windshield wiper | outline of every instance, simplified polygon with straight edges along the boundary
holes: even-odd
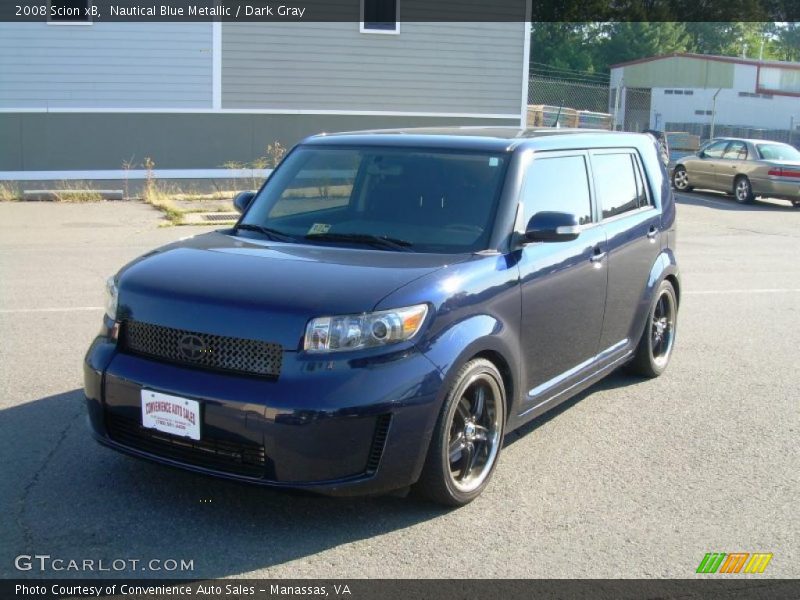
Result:
[[[337,242],[353,242],[366,244],[381,248],[405,251],[411,251],[410,249],[413,244],[408,241],[391,237],[357,233],[313,233],[305,236],[306,239]]]
[[[296,242],[295,238],[278,230],[257,224],[244,223],[238,225],[235,230],[256,231],[275,241],[292,242]]]

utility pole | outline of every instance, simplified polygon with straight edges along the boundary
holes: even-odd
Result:
[[[717,97],[720,92],[722,88],[719,88],[714,94],[712,100],[712,109],[710,129],[710,134],[709,139],[713,139],[715,130],[716,108],[716,103]]]
[[[624,79],[621,78],[616,88],[615,98],[614,117],[613,130],[616,131],[618,130],[620,104],[622,91],[623,89]]]

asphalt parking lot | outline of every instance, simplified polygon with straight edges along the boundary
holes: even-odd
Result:
[[[684,289],[674,358],[666,375],[650,382],[616,374],[508,439],[492,483],[483,495],[466,508],[449,511],[404,498],[335,499],[249,488],[134,460],[98,446],[90,438],[83,415],[81,359],[100,323],[103,280],[126,262],[151,248],[207,228],[158,227],[161,215],[142,203],[0,203],[0,444],[3,464],[0,480],[0,574],[5,577],[44,574],[15,572],[14,556],[38,553],[68,559],[193,559],[193,573],[125,572],[121,575],[215,577],[248,575],[266,577],[548,577],[691,577],[706,552],[770,552],[775,555],[762,577],[800,577],[800,451],[797,444],[800,431],[800,211],[780,202],[760,202],[745,208],[720,195],[696,194],[679,197],[679,253]],[[48,572],[46,576],[81,574]]]

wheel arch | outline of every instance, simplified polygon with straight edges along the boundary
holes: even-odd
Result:
[[[512,400],[515,396],[515,383],[511,368],[505,357],[499,352],[495,350],[483,350],[474,355],[465,362],[481,358],[489,361],[497,368],[501,375],[504,389],[505,399],[504,397],[506,411],[505,418],[507,424],[512,410]]]
[[[440,399],[441,403],[454,382],[454,378],[466,363],[477,358],[483,358],[492,362],[501,374],[506,400],[506,420],[513,413],[517,402],[515,391],[522,388],[519,382],[520,373],[519,338],[498,320],[488,315],[477,315],[453,326],[449,335],[438,336],[438,340],[425,347],[420,348],[423,353],[441,371],[442,379]]]

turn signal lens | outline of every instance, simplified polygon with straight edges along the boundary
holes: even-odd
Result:
[[[118,291],[115,279],[113,276],[107,279],[105,287],[106,296],[105,303],[105,311],[107,316],[112,320],[116,320],[118,297]]]
[[[314,318],[307,326],[304,341],[304,350],[312,353],[331,352],[353,350],[386,345],[410,339],[420,330],[428,311],[428,304],[420,304],[415,306],[355,315],[349,315]]]

